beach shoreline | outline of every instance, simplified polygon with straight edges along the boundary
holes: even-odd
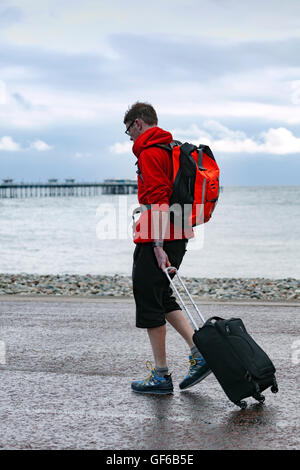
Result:
[[[111,276],[107,275],[53,274],[48,275],[19,273],[0,273],[0,296],[28,296],[57,297],[112,298],[133,299],[131,276],[115,275]],[[286,302],[300,301],[300,280],[293,278],[276,279],[266,278],[199,278],[182,276],[192,296],[206,300],[251,301],[255,300],[264,301]]]

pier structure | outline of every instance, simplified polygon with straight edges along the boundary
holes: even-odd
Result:
[[[0,198],[17,198],[40,197],[68,197],[72,196],[77,197],[86,197],[97,196],[103,194],[109,195],[114,194],[137,194],[137,180],[121,179],[106,179],[102,182],[77,182],[73,179],[67,179],[63,182],[60,182],[56,179],[49,179],[47,183],[14,183],[12,179],[6,178],[0,185]]]

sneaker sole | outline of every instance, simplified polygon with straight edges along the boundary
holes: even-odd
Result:
[[[147,394],[162,395],[173,394],[173,390],[169,390],[163,391],[165,390],[149,391],[140,391],[132,389],[131,389],[133,392],[141,394]]]
[[[194,382],[193,383],[188,385],[185,387],[180,389],[181,391],[182,389],[182,391],[192,387],[197,384],[201,382],[203,380],[209,375],[213,372],[210,370],[205,373],[207,374],[205,374],[198,379]]]

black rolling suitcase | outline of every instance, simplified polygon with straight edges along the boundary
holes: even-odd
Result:
[[[272,362],[268,356],[253,339],[248,333],[242,320],[238,318],[232,318],[228,320],[218,317],[211,317],[206,322],[178,273],[177,269],[173,267],[165,268],[165,272],[183,307],[195,328],[195,332],[193,338],[195,344],[207,362],[227,396],[233,403],[242,408],[246,408],[247,404],[243,399],[253,397],[262,404],[266,398],[260,393],[270,387],[273,393],[278,393],[278,388],[275,376],[275,368]],[[185,304],[179,292],[169,274],[168,270],[175,270],[178,279],[203,323],[203,327],[199,328]]]

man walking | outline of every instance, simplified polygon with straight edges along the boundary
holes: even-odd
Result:
[[[155,364],[148,379],[133,381],[131,385],[133,391],[143,393],[167,394],[173,392],[172,377],[168,370],[166,354],[166,320],[170,323],[186,341],[191,351],[189,358],[190,365],[188,373],[179,386],[182,390],[191,387],[205,378],[211,371],[192,340],[194,330],[182,312],[173,295],[166,276],[163,271],[166,267],[174,266],[178,269],[186,251],[188,240],[194,236],[191,226],[188,230],[178,229],[169,219],[169,205],[173,187],[172,174],[172,161],[168,150],[159,146],[171,144],[173,137],[170,133],[158,127],[158,119],[155,109],[148,103],[137,102],[129,108],[124,117],[125,132],[133,142],[133,152],[137,158],[138,188],[138,200],[142,206],[139,220],[135,227],[134,241],[136,245],[133,258],[133,292],[136,305],[136,326],[147,330],[153,353]]]

